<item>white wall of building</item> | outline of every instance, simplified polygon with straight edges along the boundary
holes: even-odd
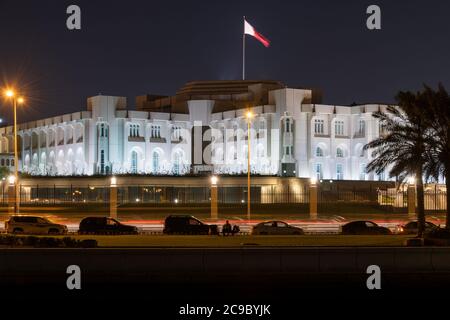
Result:
[[[188,102],[189,114],[174,114],[126,110],[126,98],[99,95],[88,99],[88,110],[21,124],[19,132],[22,148],[22,156],[19,163],[20,170],[36,175],[80,175],[136,173],[141,174],[182,175],[190,172],[193,160],[199,157],[193,153],[192,131],[195,126],[210,126],[212,135],[210,149],[212,171],[218,174],[241,174],[247,172],[247,158],[248,150],[246,109],[214,113],[214,100],[192,100]],[[250,161],[252,173],[264,175],[288,175],[306,178],[315,177],[323,179],[370,180],[381,178],[364,172],[365,165],[370,162],[370,153],[361,151],[364,145],[379,135],[377,120],[370,115],[375,111],[386,107],[382,105],[339,106],[304,103],[311,100],[311,90],[285,88],[269,92],[269,105],[251,107]],[[11,128],[0,128],[0,152],[11,152]]]

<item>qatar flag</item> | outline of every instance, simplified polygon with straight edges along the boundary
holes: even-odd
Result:
[[[270,41],[261,34],[255,30],[255,28],[251,25],[244,19],[244,34],[247,34],[252,36],[262,43],[265,47],[269,47],[270,43]]]

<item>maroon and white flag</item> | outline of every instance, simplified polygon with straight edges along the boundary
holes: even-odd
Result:
[[[265,47],[269,47],[270,46],[270,42],[268,39],[258,32],[257,32],[255,28],[251,25],[244,19],[244,34],[247,34],[252,36],[262,43]]]

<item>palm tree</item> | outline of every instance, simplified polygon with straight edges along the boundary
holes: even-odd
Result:
[[[428,123],[425,119],[424,96],[423,92],[413,93],[408,91],[406,92],[399,92],[396,97],[398,107],[392,106],[388,106],[386,111],[377,111],[372,115],[379,120],[380,126],[384,128],[387,132],[364,146],[364,150],[372,149],[372,157],[374,158],[367,166],[367,171],[373,171],[380,175],[388,167],[390,177],[396,177],[401,184],[409,177],[414,177],[416,181],[417,191],[417,196],[418,236],[422,237],[425,227],[424,190],[423,181],[425,170],[425,165],[428,161],[429,156],[426,147],[428,143],[429,128]]]
[[[446,224],[446,228],[450,229],[450,98],[445,88],[440,83],[436,91],[427,86],[425,86],[423,94],[427,104],[429,106],[426,115],[426,119],[432,129],[432,141],[428,146],[430,158],[425,168],[426,174],[431,176],[437,181],[444,176],[447,192],[446,201],[447,207]]]

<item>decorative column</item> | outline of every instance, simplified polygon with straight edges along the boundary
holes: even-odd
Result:
[[[117,218],[117,178],[115,177],[111,177],[110,192],[110,218],[118,219]]]
[[[16,180],[14,175],[10,175],[8,178],[8,185],[7,189],[8,195],[8,212],[10,215],[14,215],[16,212],[16,195],[15,182]]]
[[[217,183],[218,179],[216,176],[212,176],[211,179],[211,220],[217,220],[218,218],[218,190]]]
[[[317,219],[318,215],[318,192],[317,179],[315,178],[311,178],[310,180],[309,193],[309,203],[310,219],[314,220]]]

